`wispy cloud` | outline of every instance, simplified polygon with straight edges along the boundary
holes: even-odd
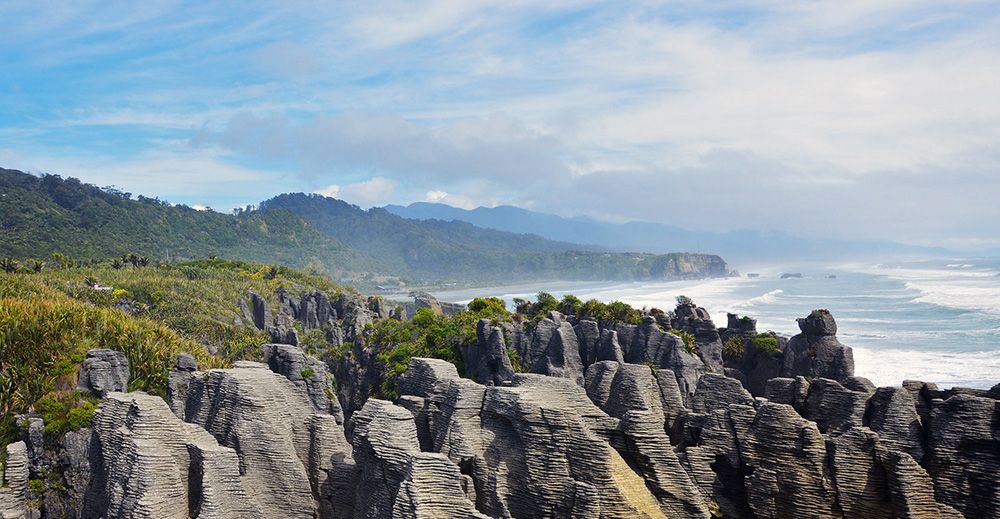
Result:
[[[123,177],[133,190],[168,196],[217,191],[225,183],[253,183],[240,194],[330,190],[361,205],[429,199],[465,206],[511,203],[563,213],[665,221],[703,228],[763,227],[844,237],[892,237],[908,240],[1000,241],[995,203],[1000,132],[1000,15],[990,1],[872,0],[789,2],[772,0],[603,2],[590,0],[473,2],[439,1],[415,4],[395,1],[355,3],[255,2],[233,11],[169,1],[137,3],[5,4],[0,11],[9,28],[0,38],[6,68],[0,83],[0,130],[6,157],[102,181]]]

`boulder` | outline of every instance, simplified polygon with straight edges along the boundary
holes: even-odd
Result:
[[[911,392],[901,387],[883,387],[876,390],[869,401],[865,420],[869,428],[879,434],[881,442],[889,448],[910,454],[918,463],[923,459],[924,451],[924,433]]]
[[[707,373],[699,379],[696,391],[692,399],[692,408],[695,413],[708,413],[716,409],[725,409],[731,404],[754,406],[754,400],[750,393],[744,389],[740,381],[717,373]]]
[[[119,392],[127,390],[130,377],[130,367],[128,359],[123,352],[107,349],[89,349],[78,374],[77,386],[79,390],[101,397],[110,392]]]
[[[646,316],[640,325],[636,326],[619,324],[616,330],[620,339],[629,338],[628,347],[624,346],[626,362],[637,364],[651,364],[658,369],[672,371],[676,377],[682,395],[687,403],[694,393],[699,379],[706,371],[705,363],[696,355],[687,351],[682,339],[678,336],[661,330],[652,316]]]
[[[581,319],[573,328],[576,334],[580,350],[580,356],[584,369],[598,360],[613,360],[611,359],[598,359],[598,352],[602,337],[602,331],[596,321],[592,319]]]
[[[178,418],[183,419],[185,410],[185,400],[188,384],[195,371],[197,371],[197,363],[195,358],[191,355],[187,353],[182,353],[176,360],[173,368],[168,375],[167,395],[167,399],[173,412]]]
[[[845,431],[853,427],[860,427],[863,423],[870,393],[849,390],[836,381],[822,378],[816,378],[810,383],[804,407],[800,409],[805,417],[815,422],[821,433],[837,433]]]
[[[0,518],[20,519],[28,517],[27,501],[29,474],[29,462],[26,445],[22,440],[7,445],[5,449],[5,468],[0,474],[3,485],[0,485]]]
[[[530,372],[539,374],[570,379],[582,385],[583,381],[584,368],[580,356],[580,349],[575,332],[571,324],[563,320],[557,324],[554,320],[546,318],[541,320],[536,327],[531,343]]]

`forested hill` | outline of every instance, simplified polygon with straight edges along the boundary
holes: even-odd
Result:
[[[468,282],[505,282],[550,279],[608,280],[651,279],[724,275],[727,267],[719,256],[682,254],[613,254],[587,246],[554,241],[535,236],[480,228],[463,222],[423,221],[405,219],[381,209],[363,210],[346,202],[317,195],[283,194],[262,203],[259,209],[229,215],[170,204],[161,200],[98,187],[55,175],[36,176],[14,170],[0,169],[0,255],[17,259],[44,258],[56,252],[78,259],[106,259],[133,251],[163,261],[203,258],[212,255],[319,269],[336,276],[357,279],[392,275],[411,283]]]

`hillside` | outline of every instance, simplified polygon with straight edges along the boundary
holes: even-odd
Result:
[[[945,249],[914,246],[887,241],[837,240],[819,236],[801,237],[779,232],[766,232],[745,229],[726,232],[695,231],[661,223],[636,221],[623,223],[610,223],[587,217],[568,218],[511,206],[481,207],[469,210],[438,203],[417,202],[406,206],[388,205],[385,210],[405,218],[451,222],[459,221],[486,228],[510,232],[531,232],[546,238],[558,237],[563,240],[619,251],[642,251],[661,253],[680,250],[722,255],[731,261],[740,260],[758,261],[791,259],[796,260],[872,257],[882,255],[935,255],[946,253]]]
[[[132,252],[165,262],[219,256],[305,268],[369,285],[386,277],[397,277],[409,284],[500,282],[550,279],[619,280],[717,276],[726,274],[725,262],[719,257],[681,254],[612,254],[595,247],[550,240],[535,235],[510,233],[457,222],[407,220],[381,209],[364,210],[336,199],[298,193],[281,195],[262,203],[259,208],[230,215],[206,211],[85,184],[76,179],[48,175],[40,177],[13,170],[0,170],[0,222],[5,238],[0,245],[0,255],[17,259],[46,258],[57,252],[77,260],[105,259]]]

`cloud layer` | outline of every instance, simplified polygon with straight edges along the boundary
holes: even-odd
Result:
[[[890,238],[917,243],[980,246],[1000,246],[1000,149],[1000,15],[992,2],[877,1],[789,2],[754,0],[705,3],[684,1],[630,3],[564,0],[555,2],[369,2],[351,5],[302,2],[255,3],[235,14],[158,2],[118,5],[77,3],[46,16],[31,3],[0,7],[12,30],[0,37],[0,52],[11,57],[8,77],[0,81],[0,155],[9,165],[51,170],[218,208],[254,202],[254,195],[296,190],[326,192],[363,205],[430,200],[465,206],[509,203],[563,214],[657,221],[704,229],[759,228],[844,238]]]

